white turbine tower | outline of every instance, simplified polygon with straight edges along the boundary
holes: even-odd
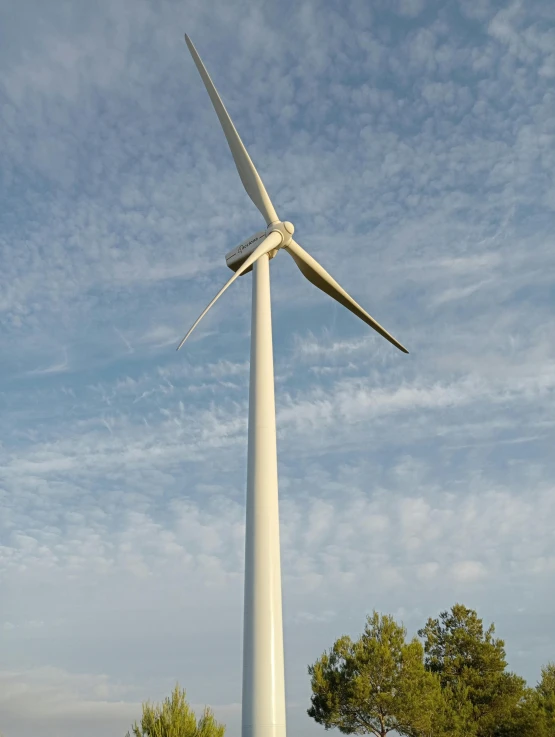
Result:
[[[253,271],[249,407],[244,610],[242,718],[242,737],[285,737],[286,731],[278,496],[276,436],[269,261],[282,249],[288,252],[304,276],[312,283],[352,312],[404,353],[409,352],[380,325],[293,239],[294,227],[289,221],[280,221],[261,180],[193,44],[186,34],[186,42],[220,121],[244,188],[265,219],[267,227],[245,241],[226,256],[226,263],[235,273],[201,314],[180,343],[180,348],[200,321],[228,287],[241,275]]]

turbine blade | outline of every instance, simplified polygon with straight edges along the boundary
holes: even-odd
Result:
[[[285,248],[292,257],[300,270],[307,279],[317,287],[348,309],[404,353],[408,353],[407,349],[392,336],[357,303],[333,278],[326,270],[297,243],[293,240]]]
[[[179,345],[176,350],[180,349],[198,324],[220,297],[236,279],[248,269],[261,256],[268,253],[272,250],[280,245],[282,238],[281,234],[277,232],[271,232],[268,236],[253,252],[245,261],[228,281],[204,310],[189,330]]]
[[[235,127],[199,55],[189,37],[185,33],[185,39],[191,54],[203,81],[219,119],[245,190],[249,196],[266,220],[267,225],[279,220],[277,214],[267,193],[263,183],[246,149],[243,144]]]

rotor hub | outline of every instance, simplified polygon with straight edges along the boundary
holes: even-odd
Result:
[[[266,231],[266,236],[273,232],[277,232],[282,236],[282,240],[278,247],[279,248],[286,247],[291,243],[292,237],[295,229],[292,223],[288,221],[277,221],[269,225]]]

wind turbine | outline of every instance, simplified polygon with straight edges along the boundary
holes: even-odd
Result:
[[[287,251],[307,279],[357,316],[404,353],[409,352],[360,306],[328,273],[324,268],[293,239],[294,227],[289,221],[281,221],[204,65],[189,37],[185,35],[186,42],[219,119],[245,190],[265,219],[267,227],[247,239],[226,256],[227,265],[235,272],[197,319],[178,346],[179,350],[203,317],[233,282],[243,274],[253,270],[248,440],[244,613],[242,716],[242,737],[286,737],[279,523],[276,436],[269,261],[281,250]]]

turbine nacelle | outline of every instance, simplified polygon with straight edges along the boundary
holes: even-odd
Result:
[[[236,272],[261,243],[267,237],[272,233],[278,233],[282,239],[280,243],[267,254],[271,260],[277,253],[280,248],[289,246],[295,229],[292,223],[288,221],[278,221],[269,225],[266,230],[259,231],[245,240],[225,256],[227,265],[232,271]],[[253,269],[252,265],[241,273],[244,274],[249,273]]]
[[[236,272],[239,268],[255,250],[266,237],[266,231],[262,230],[249,237],[231,251],[225,256],[227,266],[233,271]],[[247,271],[242,273],[247,273],[252,270],[252,264]]]

